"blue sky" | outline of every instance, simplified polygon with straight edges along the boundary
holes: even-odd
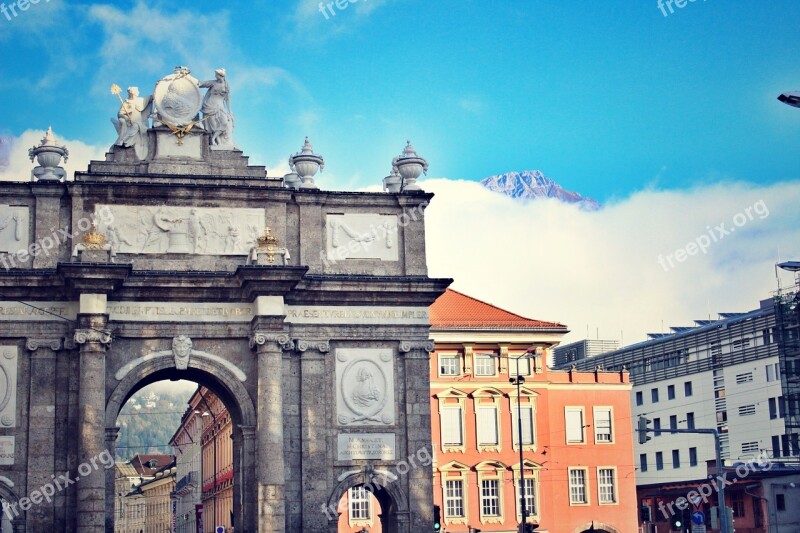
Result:
[[[59,136],[104,149],[116,138],[109,120],[119,107],[107,87],[138,85],[144,95],[177,64],[188,65],[198,79],[211,79],[214,67],[226,67],[232,84],[237,144],[258,163],[277,169],[308,135],[327,163],[323,186],[344,189],[378,184],[408,137],[431,163],[430,176],[473,180],[512,170],[540,169],[567,188],[609,202],[645,188],[683,189],[728,179],[765,185],[800,178],[800,112],[776,101],[780,92],[800,89],[800,65],[797,61],[799,3],[791,1],[750,2],[727,0],[697,0],[665,17],[654,1],[483,1],[359,0],[325,19],[317,2],[143,2],[94,4],[54,0],[43,0],[9,20],[0,14],[0,50],[4,75],[0,85],[0,135],[14,136],[52,124]]]

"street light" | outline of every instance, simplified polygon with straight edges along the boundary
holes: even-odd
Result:
[[[789,93],[784,93],[778,96],[778,100],[786,104],[791,106],[800,108],[800,92],[787,92]]]
[[[509,378],[509,383],[516,384],[517,390],[517,405],[518,439],[520,470],[519,498],[521,513],[521,520],[519,532],[524,533],[528,515],[526,503],[525,490],[524,465],[522,425],[521,408],[521,386],[526,381],[524,376],[520,375],[519,366],[520,360],[529,360],[535,357],[543,349],[540,347],[530,347],[526,352],[516,357],[506,356],[516,361],[516,377]],[[500,356],[492,354],[492,357],[499,358]]]

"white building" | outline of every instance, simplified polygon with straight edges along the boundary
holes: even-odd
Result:
[[[202,408],[199,404],[199,397],[196,393],[189,402],[189,407],[183,416],[179,427],[170,441],[176,460],[176,484],[174,493],[176,502],[175,533],[196,533],[198,529],[198,509],[201,505],[201,489],[200,484],[201,474],[201,450]]]

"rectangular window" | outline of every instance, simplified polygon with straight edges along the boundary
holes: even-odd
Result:
[[[661,419],[657,417],[653,419],[653,434],[656,438],[657,437],[661,435]]]
[[[785,499],[785,495],[783,494],[776,494],[776,507],[778,511],[786,511]]]
[[[690,466],[697,466],[698,462],[697,457],[697,448],[695,447],[690,447],[689,450],[689,462]]]
[[[670,426],[670,430],[674,430],[677,429],[678,423],[677,419],[677,415],[671,415],[669,420]]]
[[[673,385],[669,385],[668,388],[668,400],[671,400],[675,399],[675,386]]]
[[[536,480],[529,477],[524,479],[524,484],[521,486],[522,492],[519,496],[524,499],[526,511],[528,516],[534,515],[537,513],[536,506],[535,490]]]
[[[521,417],[522,421],[522,435],[523,445],[530,445],[534,444],[534,429],[533,410],[532,406],[526,406],[524,405],[520,407],[519,412],[515,409],[512,418],[513,442],[515,446],[519,447],[519,440],[518,417]]]
[[[643,472],[647,472],[648,470],[647,458],[647,454],[640,454],[640,471]]]
[[[569,481],[570,503],[573,504],[588,504],[588,497],[586,483],[586,470],[582,469],[575,469],[569,468]]]
[[[642,391],[637,391],[636,394],[636,405],[639,406],[643,405],[643,395]]]
[[[516,356],[510,356],[509,359],[509,375],[513,376],[517,375],[517,363],[519,366],[519,375],[527,376],[531,374],[530,369],[530,363],[531,359],[527,358],[515,360]]]
[[[663,470],[664,465],[663,464],[663,456],[662,452],[656,452],[656,469],[659,470]]]
[[[781,419],[785,417],[785,401],[783,396],[781,396],[777,398],[778,406],[778,415]]]
[[[684,393],[685,397],[690,397],[693,395],[693,391],[692,382],[688,381],[684,383]]]
[[[750,416],[755,414],[756,412],[756,408],[754,404],[749,404],[751,405],[746,405],[740,406],[738,410],[739,414],[739,416]]]
[[[775,381],[780,379],[779,363],[775,363],[766,365],[766,378],[767,382]]]
[[[612,413],[610,408],[594,408],[594,417],[595,441],[599,443],[609,443],[613,441],[612,428]]]
[[[751,442],[743,442],[741,446],[742,453],[745,454],[757,452],[759,451],[759,446],[757,441],[753,441]]]
[[[778,418],[777,403],[776,398],[770,398],[768,399],[768,403],[769,415],[770,419],[774,419]]]
[[[442,445],[457,446],[463,445],[462,417],[460,405],[453,407],[443,407],[441,410],[441,423]]]
[[[721,346],[719,341],[715,341],[710,344],[710,352],[712,356],[719,355],[721,354]]]
[[[737,384],[741,384],[753,382],[753,373],[751,372],[746,372],[748,373],[738,374],[736,376],[736,382]]]
[[[787,457],[791,455],[791,452],[789,440],[789,435],[784,433],[781,437],[781,441],[782,455],[783,457]]]
[[[440,376],[456,376],[460,375],[460,357],[457,355],[443,355],[439,354]]]
[[[734,340],[733,343],[733,350],[738,350],[742,349],[747,348],[750,346],[750,338],[744,338],[742,339]]]
[[[584,434],[583,409],[581,408],[565,407],[566,427],[566,439],[567,443],[581,443],[585,442]]]
[[[616,503],[615,474],[615,470],[611,468],[598,468],[598,483],[599,503],[606,504]]]
[[[695,419],[694,414],[693,412],[689,412],[688,414],[687,412],[687,428],[692,430],[695,429]]]
[[[481,445],[496,445],[499,443],[498,436],[497,411],[496,407],[477,407],[477,442]]]
[[[445,514],[449,517],[464,517],[464,505],[463,482],[462,480],[447,480],[445,483]]]
[[[370,520],[370,494],[364,486],[359,486],[351,489],[350,488],[349,503],[350,520]]]
[[[781,454],[780,449],[781,451],[780,444],[780,437],[778,436],[773,436],[771,437],[772,445],[772,458],[776,458],[780,457]]]
[[[652,390],[651,388],[651,399],[652,403],[657,403],[659,400],[659,392],[657,388],[653,388]]]
[[[673,468],[675,469],[680,468],[680,451],[678,450],[672,450],[672,456]]]
[[[744,494],[739,491],[731,491],[731,505],[734,517],[744,517],[745,513],[744,504]]]
[[[474,359],[474,371],[476,376],[494,376],[496,373],[496,362],[494,357],[486,354],[475,354]]]
[[[500,516],[499,485],[499,480],[495,479],[485,479],[481,481],[481,514],[484,516]]]

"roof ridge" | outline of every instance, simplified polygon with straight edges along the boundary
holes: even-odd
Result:
[[[512,312],[480,299],[473,297],[451,288],[445,289],[454,292],[460,295],[477,302],[491,307],[502,312],[516,317],[525,320],[537,321],[541,321],[541,320],[529,318]]]

